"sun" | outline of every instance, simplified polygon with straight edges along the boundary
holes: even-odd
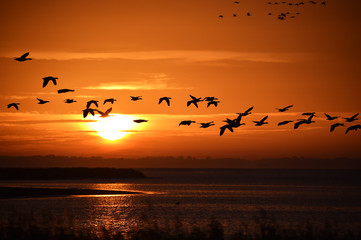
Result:
[[[131,116],[124,115],[118,114],[114,114],[109,117],[105,118],[103,118],[97,117],[95,122],[91,122],[90,124],[92,129],[96,131],[98,135],[104,139],[112,141],[121,139],[122,138],[128,134],[129,134],[129,130],[130,130],[134,129],[135,125]]]

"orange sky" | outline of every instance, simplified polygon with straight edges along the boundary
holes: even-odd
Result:
[[[237,157],[250,159],[299,156],[312,157],[361,157],[361,131],[345,134],[346,127],[337,128],[334,133],[329,132],[330,123],[325,120],[324,113],[349,117],[361,111],[360,16],[361,3],[356,0],[329,0],[325,6],[311,4],[307,1],[304,6],[274,5],[261,0],[243,0],[238,4],[224,0],[192,0],[172,1],[166,0],[36,1],[0,1],[0,155],[68,155],[120,157],[156,156]],[[117,98],[111,114],[124,114],[126,120],[118,124],[119,130],[127,133],[123,138],[115,141],[105,140],[98,135],[91,118],[82,119],[82,110],[88,100],[97,99],[101,102],[110,97]],[[225,118],[236,118],[236,112],[243,111],[254,105],[253,114],[244,118],[245,125],[220,137],[219,128]],[[276,126],[279,121],[301,119],[301,112],[317,111],[316,123],[293,130],[292,125]],[[221,102],[217,108],[207,107],[201,102],[199,108],[185,106],[190,94],[198,97],[217,96]],[[200,129],[198,124],[178,127],[179,122],[188,119],[203,123],[214,120],[216,125],[206,129]],[[58,87],[51,84],[42,89],[42,77],[59,76]],[[28,51],[34,60],[25,62],[17,62],[12,59]],[[282,21],[276,19],[280,12],[302,13]],[[260,119],[269,114],[268,125],[257,127],[251,121]],[[158,99],[164,96],[172,96],[171,106],[158,105]],[[294,104],[290,111],[280,114],[275,108]],[[62,88],[76,89],[74,93],[57,94],[56,90]],[[6,104],[20,102],[20,110],[7,109]],[[131,102],[130,95],[143,95],[143,101]],[[131,121],[138,118],[149,119],[148,123],[136,124]],[[37,105],[37,97],[51,102],[44,105]],[[78,103],[64,104],[65,98],[75,98]],[[344,126],[360,124],[359,120]],[[104,112],[110,105],[99,107]],[[252,17],[245,16],[248,11]]]

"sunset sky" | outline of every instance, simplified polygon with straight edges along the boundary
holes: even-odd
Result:
[[[49,155],[123,157],[162,156],[233,157],[252,159],[299,156],[327,158],[340,157],[361,157],[361,130],[345,134],[346,128],[361,122],[345,123],[343,119],[327,122],[324,113],[348,118],[361,111],[361,2],[357,0],[327,0],[326,6],[305,1],[305,5],[267,4],[268,0],[239,0],[239,4],[226,0],[103,0],[1,1],[0,7],[0,155]],[[97,117],[82,118],[82,110],[86,108],[86,101],[100,100],[99,110],[104,111],[113,106],[112,116],[99,122]],[[244,125],[219,137],[219,129],[226,118],[233,118],[253,105],[252,114],[243,119]],[[301,119],[301,112],[316,112],[315,123],[293,130],[293,125],[277,126],[280,121]],[[217,96],[220,102],[217,108],[200,101],[199,108],[185,106],[190,94],[198,97]],[[181,120],[193,120],[198,123],[213,121],[217,124],[204,130],[199,125],[177,126]],[[122,138],[114,141],[104,139],[98,134],[100,130],[124,133]],[[42,89],[42,78],[47,76],[58,77],[58,85],[49,84]],[[257,127],[252,121],[261,119],[268,114],[268,125]],[[13,60],[29,51],[32,61],[18,62]],[[340,127],[330,134],[329,127],[334,122],[344,122],[346,127]],[[158,105],[158,99],[165,96],[172,97],[170,108],[164,103]],[[280,114],[274,109],[291,105],[295,106],[288,111]],[[76,89],[73,93],[58,94],[57,90],[63,88]],[[285,21],[277,20],[277,14],[290,12]],[[103,105],[105,98],[116,98],[116,103]],[[20,103],[19,111],[6,105],[14,102]],[[36,98],[50,100],[49,104],[39,105]],[[142,101],[130,101],[130,96],[144,96]],[[131,120],[142,118],[150,122],[138,124]],[[76,99],[76,103],[64,104],[66,98]]]

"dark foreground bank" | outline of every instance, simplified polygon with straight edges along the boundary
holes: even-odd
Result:
[[[108,230],[105,225],[94,228],[78,228],[74,226],[71,218],[59,220],[50,216],[39,218],[33,216],[15,215],[6,220],[0,221],[0,239],[5,240],[47,240],[51,239],[56,240],[130,240],[342,240],[356,240],[361,239],[361,231],[353,231],[339,228],[335,222],[326,223],[322,226],[316,226],[309,222],[302,223],[291,225],[286,225],[278,224],[276,219],[263,210],[260,210],[258,216],[253,220],[240,225],[235,232],[226,235],[227,227],[212,219],[205,225],[195,225],[186,227],[186,224],[176,219],[165,227],[158,225],[157,220],[145,220],[133,226],[127,231],[120,229],[113,231]]]
[[[48,188],[34,188],[12,187],[0,187],[0,199],[13,198],[18,198],[41,197],[61,197],[77,195],[108,195],[131,194],[137,194],[140,192],[122,191],[100,190],[88,189],[84,189],[68,188],[64,189]]]
[[[142,172],[132,169],[108,168],[0,168],[0,180],[69,180],[92,179],[115,179],[138,178],[145,178],[145,176]]]

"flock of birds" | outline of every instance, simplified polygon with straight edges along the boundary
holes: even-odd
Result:
[[[223,122],[227,123],[220,127],[220,137],[224,134],[226,130],[233,132],[235,128],[245,125],[242,121],[243,118],[251,114],[254,107],[252,106],[245,111],[240,113],[235,113],[239,116],[233,119],[227,118]],[[82,110],[84,119],[90,114],[94,116],[97,112],[103,118],[111,117],[112,106],[104,112],[97,109],[99,106],[99,100],[90,100],[86,104],[86,108]],[[297,119],[296,121],[292,120],[288,120],[282,121],[277,124],[279,126],[294,123],[294,129],[298,129],[302,125],[315,123],[312,118],[317,117],[315,112],[306,112],[301,115],[308,118]],[[202,101],[207,102],[207,108],[211,106],[217,107],[220,102],[217,97],[197,97],[190,95],[190,99],[187,103],[187,107],[193,105],[198,108],[198,103]],[[43,89],[51,82],[56,86],[58,77],[48,76],[43,78]],[[343,118],[345,122],[350,123],[358,120],[359,112],[350,117],[345,117]],[[260,121],[253,121],[257,127],[268,124],[267,120],[269,116],[264,116]],[[28,52],[19,57],[15,58],[16,61],[23,62],[30,60],[33,60],[27,56],[29,56],[29,52]],[[160,97],[158,104],[165,102],[169,107],[170,105],[172,97]],[[352,130],[356,131],[361,128],[361,124],[358,124],[347,127],[345,134]],[[338,127],[344,126],[344,123],[336,122],[330,126],[330,132],[333,132]],[[334,116],[324,113],[327,121],[333,121],[340,118],[340,116]],[[215,125],[213,120],[212,122],[200,123],[200,128],[207,128]],[[184,120],[179,123],[179,126],[184,125],[189,126],[197,121],[189,120]],[[58,94],[73,92],[76,90],[70,89],[58,89]],[[294,106],[290,105],[282,108],[275,108],[279,112],[285,112]],[[117,100],[113,98],[104,99],[103,105],[108,103],[113,104]],[[6,108],[14,107],[18,111],[20,103],[9,103]],[[130,101],[138,101],[143,100],[141,96],[130,96]],[[37,98],[39,104],[48,104],[50,101]],[[64,103],[70,104],[77,102],[76,100],[67,98]],[[133,122],[139,123],[148,122],[148,120],[142,119],[137,119]],[[90,108],[94,105],[97,108]]]
[[[267,2],[268,5],[284,5],[289,7],[292,6],[297,7],[307,5],[307,4],[312,5],[318,4],[318,2],[310,0],[312,1],[289,2],[284,1],[278,2]],[[271,16],[276,15],[278,20],[285,20],[288,18],[294,18],[298,15],[302,13],[298,12],[291,14],[291,12],[287,11],[286,12],[282,12],[278,14],[275,14],[271,12],[268,12],[268,16]],[[246,16],[249,17],[253,16],[251,12],[246,12]],[[233,12],[232,17],[238,17],[238,14]],[[319,2],[322,5],[326,5],[326,1],[323,1]],[[222,19],[225,16],[222,14],[218,16],[218,17]],[[232,2],[235,4],[239,4],[241,2],[237,1]]]

